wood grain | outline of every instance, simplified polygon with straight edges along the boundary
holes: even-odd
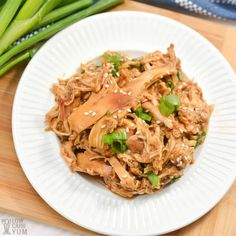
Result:
[[[21,75],[26,65],[22,63],[0,79],[0,211],[11,213],[27,218],[59,227],[79,233],[82,235],[99,235],[87,230],[68,221],[57,213],[44,202],[31,186],[24,174],[21,168],[16,155],[12,139],[11,126],[11,117],[12,105],[16,88]],[[125,3],[111,10],[114,11],[129,10],[150,12],[170,17],[189,26],[197,31],[204,36],[216,46],[226,58],[236,72],[236,45],[235,41],[236,35],[236,28],[229,24],[211,21],[206,19],[201,19],[181,14],[139,3],[131,1],[125,1]],[[200,235],[209,236],[232,236],[236,235],[236,228],[235,224],[236,218],[236,182],[222,200],[218,203],[216,207],[200,219],[190,225],[179,230],[165,235],[172,236],[196,236]]]

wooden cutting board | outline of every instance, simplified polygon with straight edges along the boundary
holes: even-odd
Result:
[[[59,227],[79,233],[82,235],[99,235],[87,230],[68,221],[57,213],[44,202],[34,190],[25,176],[21,168],[14,149],[11,130],[11,115],[13,99],[17,85],[26,64],[21,64],[0,79],[0,211],[10,213],[30,219]],[[139,3],[131,1],[125,1],[125,3],[113,9],[113,11],[128,10],[151,12],[169,17],[179,21],[189,26],[199,32],[216,46],[226,58],[236,72],[236,27],[227,23],[217,22],[207,19],[200,19]],[[222,200],[218,203],[216,207],[200,219],[190,225],[185,227],[180,230],[167,234],[174,236],[196,236],[200,235],[209,236],[232,236],[236,235],[236,182]]]

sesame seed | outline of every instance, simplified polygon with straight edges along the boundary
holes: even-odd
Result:
[[[107,84],[104,85],[105,88],[109,88],[109,85]]]
[[[132,127],[136,126],[132,123],[131,126]]]
[[[137,135],[140,134],[140,131],[137,131],[136,133]]]
[[[129,97],[132,93],[131,90],[130,92],[128,92]]]
[[[167,74],[170,75],[170,71],[168,69]]]
[[[118,110],[119,115],[122,111],[120,110]]]
[[[124,91],[123,94],[126,95],[128,93]]]
[[[117,93],[118,91],[119,90],[114,90],[114,93]]]
[[[108,73],[105,73],[104,76],[106,79],[108,77]]]
[[[181,128],[179,128],[179,130],[182,134],[183,133],[183,129]]]
[[[123,93],[123,90],[121,88],[119,92],[122,93]]]
[[[92,112],[92,116],[95,116],[96,114],[96,112]]]
[[[85,117],[86,116],[90,114],[88,112],[84,112]]]
[[[126,128],[126,132],[128,133],[129,132],[129,128]]]
[[[117,77],[119,77],[120,76],[119,72],[116,73]]]
[[[117,115],[113,115],[113,118],[116,119],[118,118]]]
[[[106,125],[104,123],[101,127],[102,129],[106,127]]]
[[[93,111],[91,110],[89,111],[90,115]]]
[[[131,109],[130,110],[128,107],[127,112],[132,112]]]

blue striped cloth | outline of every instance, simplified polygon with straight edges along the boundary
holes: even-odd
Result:
[[[162,7],[165,7],[174,10],[181,11],[185,11],[193,13],[199,14],[220,19],[235,20],[236,20],[236,0],[136,0],[138,1]]]

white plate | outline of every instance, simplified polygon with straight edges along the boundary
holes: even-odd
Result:
[[[94,231],[111,235],[145,235],[166,233],[180,228],[194,221],[210,210],[224,195],[235,179],[236,161],[236,79],[233,71],[223,57],[207,40],[191,29],[175,21],[161,16],[139,12],[115,12],[93,16],[75,24],[59,33],[46,43],[30,62],[23,74],[15,97],[12,122],[14,141],[18,157],[26,175],[33,186],[43,199],[53,208],[62,215],[73,222]],[[60,155],[58,142],[56,136],[51,132],[45,132],[44,115],[54,105],[54,98],[49,90],[53,83],[64,73],[72,73],[83,63],[100,55],[107,50],[127,51],[137,55],[143,52],[150,52],[158,49],[165,51],[171,42],[175,44],[177,54],[182,60],[183,68],[191,78],[195,79],[201,87],[208,102],[215,104],[215,110],[211,119],[208,136],[202,148],[197,151],[195,164],[190,166],[179,181],[160,192],[147,196],[140,196],[131,200],[124,199],[112,193],[102,186],[91,179],[69,171],[68,167]]]

